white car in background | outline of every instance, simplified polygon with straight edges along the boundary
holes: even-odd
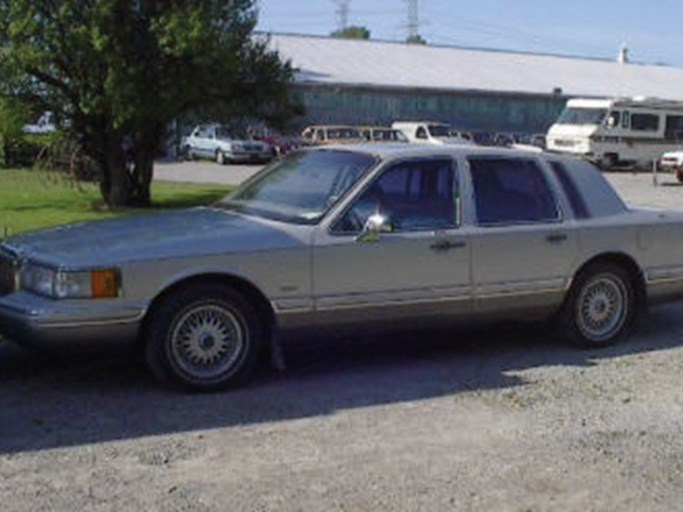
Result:
[[[430,121],[397,121],[392,123],[391,128],[399,130],[406,136],[409,142],[414,143],[425,143],[437,145],[472,145],[471,135],[464,132],[458,132],[453,130],[448,124]]]
[[[664,152],[658,160],[658,167],[662,170],[668,171],[676,174],[676,176],[679,182],[683,182],[683,150]]]
[[[229,163],[251,162],[264,163],[270,161],[274,156],[273,150],[267,143],[251,139],[243,139],[236,136],[225,126],[216,123],[197,125],[188,137],[184,138],[181,144],[181,151],[188,159],[206,158],[215,160],[219,164],[223,165]]]

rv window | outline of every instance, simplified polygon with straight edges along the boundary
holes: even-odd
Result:
[[[659,116],[654,114],[634,113],[631,116],[631,126],[632,130],[641,131],[657,131],[659,123]]]
[[[557,124],[580,125],[598,125],[602,123],[607,113],[605,109],[589,108],[575,108],[571,107],[564,110],[556,122]]]
[[[665,139],[679,141],[683,140],[683,116],[679,115],[666,115],[665,132]]]
[[[618,127],[620,123],[620,119],[621,115],[620,111],[611,111],[606,119],[606,123],[608,127]]]

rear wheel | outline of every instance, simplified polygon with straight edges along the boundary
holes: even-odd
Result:
[[[609,170],[617,166],[619,162],[618,155],[609,153],[602,156],[600,163],[600,167],[604,170]]]
[[[683,169],[681,169],[679,168],[676,172],[676,176],[678,181],[682,183],[683,183]]]
[[[253,369],[263,346],[263,333],[255,310],[243,296],[234,290],[220,285],[206,283],[182,289],[163,300],[154,310],[148,326],[146,351],[147,361],[154,375],[162,381],[176,387],[194,391],[210,391],[227,388],[241,382],[249,376]]]
[[[577,276],[561,311],[558,323],[562,335],[575,345],[591,348],[603,347],[614,343],[623,337],[631,326],[635,317],[636,301],[632,281],[628,273],[620,266],[609,263],[597,263],[587,267]]]

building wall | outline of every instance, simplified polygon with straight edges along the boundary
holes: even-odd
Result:
[[[566,98],[561,96],[520,95],[471,92],[446,92],[414,89],[407,90],[360,87],[298,84],[297,89],[306,110],[306,116],[300,120],[301,125],[310,124],[372,124],[387,125],[396,120],[431,120],[447,122],[457,129],[508,132],[544,133],[557,117],[565,105]]]

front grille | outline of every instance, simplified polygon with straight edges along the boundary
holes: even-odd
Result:
[[[0,297],[11,293],[15,291],[16,281],[16,259],[7,253],[0,252]]]

